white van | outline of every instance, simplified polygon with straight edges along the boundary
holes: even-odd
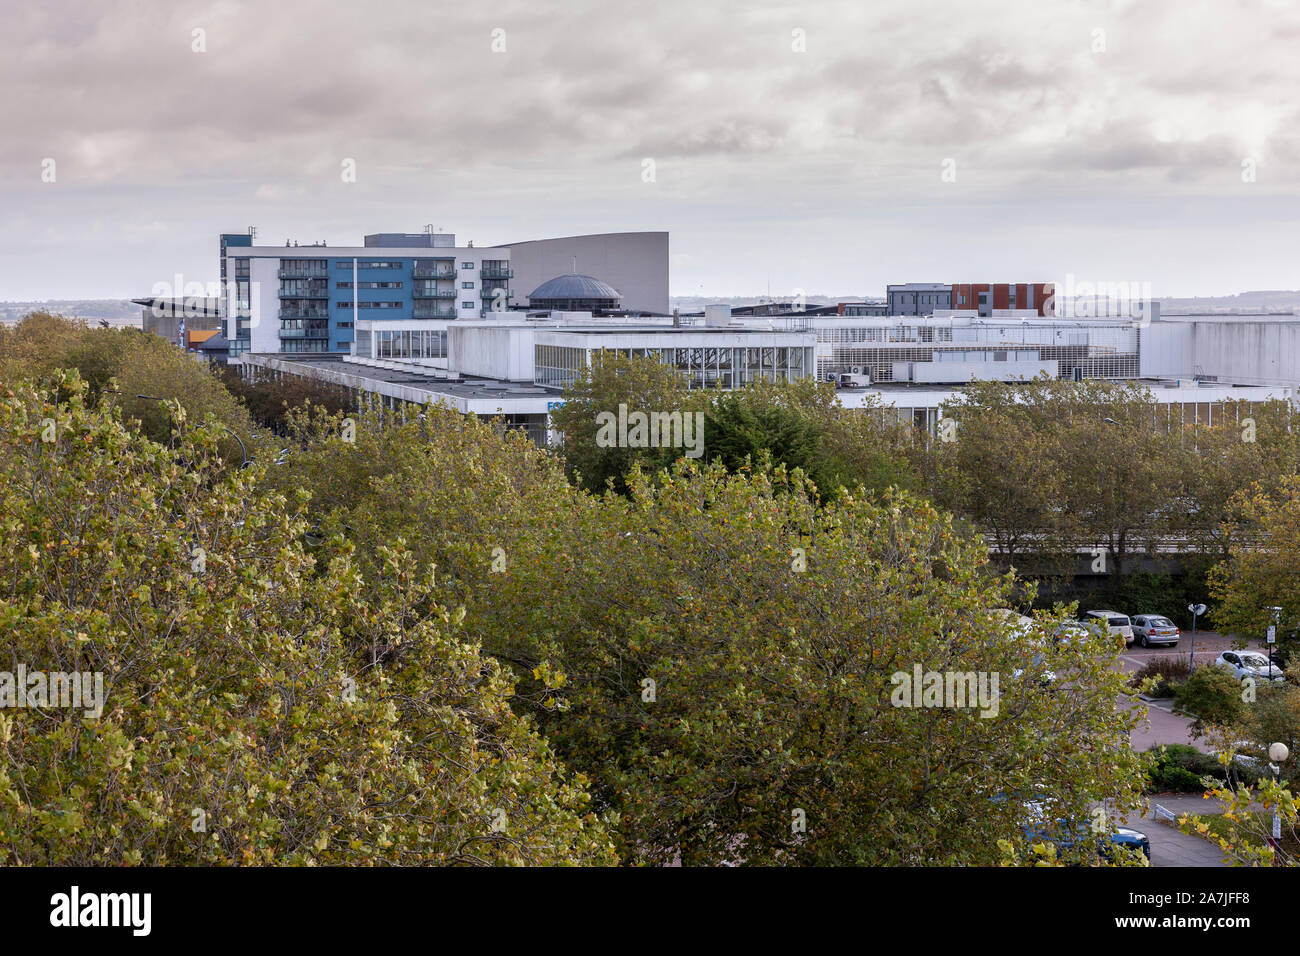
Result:
[[[1134,640],[1134,635],[1132,623],[1129,617],[1118,612],[1103,610],[1089,610],[1085,616],[1085,623],[1094,624],[1100,628],[1103,624],[1107,629],[1108,633],[1117,638],[1122,638],[1126,647],[1131,645]]]

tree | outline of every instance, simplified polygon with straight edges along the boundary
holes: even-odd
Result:
[[[559,434],[559,444],[570,480],[586,489],[600,492],[609,487],[620,493],[625,491],[625,477],[637,461],[653,471],[689,451],[685,448],[650,445],[648,433],[642,443],[624,442],[615,434],[613,442],[605,426],[611,416],[618,421],[621,406],[625,414],[687,415],[699,409],[699,400],[691,395],[684,376],[671,366],[650,358],[624,356],[604,349],[593,354],[590,366],[580,370],[572,383],[564,391],[564,404],[551,413],[552,426]]]
[[[216,451],[224,433],[212,421],[191,427],[180,408],[174,449],[125,428],[114,405],[90,406],[84,384],[73,375],[49,391],[12,383],[0,402],[0,624],[10,671],[101,675],[106,702],[99,716],[46,704],[0,712],[0,862],[43,865],[246,864],[610,863],[615,859],[601,820],[590,811],[583,778],[568,775],[533,728],[511,710],[513,680],[462,633],[463,609],[440,604],[434,573],[399,547],[382,550],[372,588],[364,596],[351,545],[336,538],[315,559],[304,550],[302,501],[263,489],[264,465],[229,471]]]
[[[890,487],[915,487],[917,480],[904,451],[905,433],[899,427],[886,425],[878,397],[861,409],[845,409],[840,403],[832,385],[807,378],[788,382],[754,381],[739,389],[712,393],[705,414],[705,461],[720,461],[732,472],[764,463],[791,471],[797,468],[810,478],[821,498],[835,498],[845,489],[881,492]]]
[[[1228,557],[1213,568],[1209,576],[1210,592],[1216,603],[1214,613],[1219,629],[1242,636],[1263,636],[1274,621],[1272,607],[1279,607],[1278,648],[1289,661],[1296,648],[1295,630],[1300,619],[1300,476],[1290,475],[1278,480],[1276,490],[1271,492],[1258,487],[1244,489],[1233,498],[1233,507],[1239,510],[1227,533],[1230,541]]]
[[[624,495],[594,495],[569,486],[555,461],[531,443],[433,406],[398,417],[361,416],[351,445],[323,412],[275,481],[312,491],[325,534],[336,528],[354,537],[362,555],[384,542],[402,542],[422,562],[437,563],[443,601],[466,606],[465,634],[519,674],[515,706],[528,708],[565,763],[589,777],[596,808],[617,815],[620,855],[635,863],[999,862],[999,837],[1025,846],[1022,813],[996,796],[1051,787],[1075,815],[1086,815],[1095,799],[1136,795],[1141,771],[1127,747],[1127,720],[1113,709],[1122,684],[1113,646],[1031,646],[1013,638],[983,609],[1003,606],[1015,582],[989,574],[983,544],[922,501],[894,492],[879,500],[848,494],[818,506],[801,477],[779,468],[736,473],[685,459],[653,478],[634,467]],[[962,710],[894,707],[891,676],[918,663],[929,669],[997,673],[1002,680],[997,718]],[[1055,692],[1022,675],[1034,659],[1064,677]],[[362,559],[362,591],[379,569]]]
[[[619,813],[622,853],[642,862],[874,864],[997,862],[1000,838],[1024,847],[1022,810],[997,796],[1051,789],[1066,814],[1084,818],[1097,798],[1134,799],[1141,773],[1127,745],[1128,716],[1117,718],[1113,704],[1123,681],[1114,667],[1113,645],[1033,646],[1009,637],[986,609],[1004,605],[1012,581],[987,574],[982,541],[957,533],[950,520],[925,503],[896,493],[877,503],[847,495],[818,509],[796,477],[779,470],[739,476],[683,460],[655,482],[635,471],[629,481],[630,500],[608,498],[550,536],[542,533],[498,585],[506,594],[495,605],[532,610],[532,622],[514,621],[515,656],[564,675],[562,708],[538,714],[539,724],[571,765],[588,771],[600,801]],[[1002,680],[998,714],[981,717],[977,709],[895,706],[893,674],[911,675],[918,665],[926,672],[999,674]],[[1070,680],[1054,692],[1024,675],[1033,658]]]
[[[1174,688],[1175,703],[1178,709],[1194,717],[1191,732],[1194,736],[1202,736],[1210,726],[1229,723],[1238,719],[1242,711],[1242,684],[1231,672],[1216,666],[1204,666],[1193,671],[1187,680]]]
[[[993,549],[1010,563],[1030,554],[1062,565],[1071,545],[1065,504],[1070,473],[1063,456],[1060,429],[1052,417],[1043,413],[1056,385],[1044,382],[1024,383],[972,382],[965,393],[943,405],[943,421],[951,431],[941,427],[940,439],[930,445],[936,502],[969,519],[979,530],[990,537]]]
[[[0,382],[30,379],[47,382],[58,380],[64,371],[75,369],[87,389],[88,400],[113,403],[121,408],[125,418],[138,420],[145,435],[158,442],[169,442],[177,423],[170,403],[182,402],[191,417],[199,421],[211,414],[229,430],[219,441],[223,459],[236,466],[241,463],[244,449],[253,457],[270,454],[271,443],[254,425],[246,409],[222,384],[215,370],[156,335],[129,328],[108,329],[87,327],[84,323],[45,313],[32,313],[17,325],[0,350]]]
[[[250,415],[257,425],[281,436],[289,432],[289,410],[307,404],[321,407],[331,412],[346,413],[352,409],[354,404],[346,388],[302,376],[286,375],[282,379],[266,378],[246,380],[239,375],[236,369],[228,367],[220,373],[221,383],[247,407]]]
[[[1189,546],[1217,561],[1229,560],[1236,537],[1245,534],[1247,544],[1250,530],[1241,513],[1243,493],[1257,486],[1259,491],[1278,493],[1282,479],[1295,474],[1300,462],[1297,446],[1300,434],[1294,427],[1294,413],[1288,401],[1280,399],[1253,403],[1241,402],[1216,404],[1212,408],[1213,424],[1183,427],[1185,463],[1181,468],[1184,483],[1181,495],[1187,506],[1175,515],[1175,529],[1185,535]]]

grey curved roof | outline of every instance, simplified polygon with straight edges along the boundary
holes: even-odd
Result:
[[[569,274],[553,278],[543,283],[529,294],[529,299],[621,299],[621,294],[610,285],[592,276],[576,274]]]

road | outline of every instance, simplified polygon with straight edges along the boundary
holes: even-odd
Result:
[[[1185,834],[1152,816],[1156,803],[1179,815],[1187,811],[1205,815],[1219,811],[1217,801],[1207,800],[1196,794],[1152,795],[1152,808],[1145,814],[1130,814],[1127,824],[1147,834],[1151,842],[1153,866],[1225,866],[1222,852],[1206,840]],[[1144,712],[1143,719],[1130,737],[1133,750],[1144,751],[1156,744],[1188,744],[1208,753],[1210,749],[1204,742],[1190,735],[1191,719],[1173,713],[1171,701],[1146,701],[1125,696],[1119,705]],[[1177,647],[1141,649],[1136,644],[1121,656],[1121,663],[1131,674],[1155,657],[1179,657],[1186,659],[1191,649],[1190,633],[1186,631]],[[1212,631],[1200,631],[1196,637],[1195,666],[1211,665],[1220,653],[1232,647],[1231,639]]]

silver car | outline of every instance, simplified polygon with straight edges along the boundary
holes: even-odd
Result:
[[[1237,679],[1253,678],[1259,680],[1282,681],[1285,677],[1284,669],[1276,664],[1270,665],[1267,656],[1253,651],[1224,651],[1215,661],[1216,665],[1231,670]]]
[[[1140,646],[1145,648],[1154,645],[1177,645],[1180,638],[1180,629],[1164,616],[1152,614],[1142,614],[1131,617],[1133,632]]]

